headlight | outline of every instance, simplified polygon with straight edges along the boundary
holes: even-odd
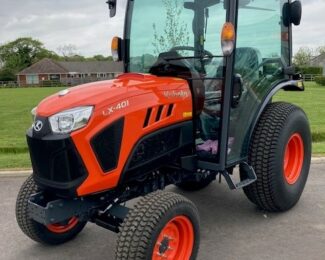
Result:
[[[85,107],[79,107],[61,112],[50,117],[49,120],[53,133],[66,134],[86,126],[91,116],[93,111],[93,107],[92,106],[89,106]]]

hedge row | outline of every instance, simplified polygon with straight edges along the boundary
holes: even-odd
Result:
[[[321,76],[315,78],[315,82],[320,85],[325,86],[325,77]]]
[[[323,68],[321,67],[296,67],[296,71],[297,71],[303,74],[322,75],[323,73]]]

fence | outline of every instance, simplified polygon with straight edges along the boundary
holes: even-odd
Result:
[[[20,84],[20,86],[17,82],[11,81],[0,81],[0,88],[8,88],[29,87],[70,87],[93,82],[106,80],[113,79],[111,78],[107,78],[88,77],[84,78],[64,78],[60,80],[48,80],[40,81],[39,84],[35,85],[24,85]]]
[[[64,86],[74,86],[88,83],[100,81],[112,79],[114,77],[106,78],[88,77],[84,77],[86,78],[65,78],[61,79],[59,83]]]
[[[91,77],[87,77],[85,78],[64,78],[60,80],[50,80],[40,81],[39,86],[42,87],[68,87],[75,86],[88,83],[106,80],[110,79],[112,78],[103,78]]]
[[[32,86],[28,85],[24,86],[19,86],[18,82],[12,81],[0,81],[0,88],[7,88],[28,87],[60,87],[58,86],[67,87],[74,86],[93,82],[107,80],[111,78],[108,78],[86,77],[88,78],[69,78],[61,79],[60,81],[50,80],[42,81],[36,86]],[[319,74],[304,74],[303,76],[303,80],[307,82],[314,81],[316,77],[323,76]]]
[[[18,82],[12,81],[0,81],[0,88],[15,88],[20,86],[16,83]]]
[[[304,74],[303,76],[303,80],[307,82],[314,81],[315,81],[315,78],[323,75],[319,74]]]

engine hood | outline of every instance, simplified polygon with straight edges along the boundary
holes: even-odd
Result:
[[[188,86],[186,81],[181,79],[175,78],[158,77],[151,75],[145,74],[125,73],[113,80],[104,81],[86,84],[64,90],[45,99],[39,104],[36,112],[40,116],[47,117],[68,109],[81,106],[100,106],[102,103],[110,101],[110,103],[114,103],[127,96],[133,96],[142,95],[154,91],[163,91],[167,89],[171,90],[183,88]]]

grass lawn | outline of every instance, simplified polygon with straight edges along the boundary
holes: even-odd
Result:
[[[32,125],[32,119],[30,111],[44,98],[63,89],[61,88],[20,88],[16,89],[0,89],[0,169],[9,168],[30,168],[29,157],[27,153],[27,148],[25,136],[26,130]]]
[[[61,88],[25,88],[23,89],[0,89],[0,169],[11,168],[29,168],[30,166],[25,137],[25,132],[30,126],[32,122],[30,111],[34,107],[45,97],[63,89]],[[318,86],[314,83],[307,83],[305,92],[286,92],[282,91],[278,93],[274,99],[276,101],[287,101],[296,104],[305,110],[310,120],[314,140],[313,149],[314,154],[325,155],[325,87]]]
[[[313,151],[314,155],[325,155],[325,86],[320,86],[315,83],[306,83],[306,88],[305,92],[289,92],[281,91],[275,96],[274,101],[286,101],[297,105],[301,107],[306,113],[309,119],[311,127],[313,140]]]
[[[26,148],[25,133],[27,129],[31,126],[32,122],[31,110],[43,99],[47,96],[55,93],[61,90],[63,88],[18,88],[16,89],[0,89],[0,152],[7,149],[9,150],[13,148]]]
[[[17,153],[19,154],[11,153],[0,153],[0,169],[30,169],[31,167],[31,165],[29,155],[28,153]]]
[[[302,108],[306,113],[308,117],[310,122],[313,135],[313,141],[321,141],[325,142],[325,86],[320,86],[315,83],[306,83],[306,88],[305,92],[289,92],[281,91],[275,96],[274,101],[286,101],[297,105]]]
[[[325,142],[314,142],[313,145],[313,152],[314,156],[324,156],[325,154]]]

